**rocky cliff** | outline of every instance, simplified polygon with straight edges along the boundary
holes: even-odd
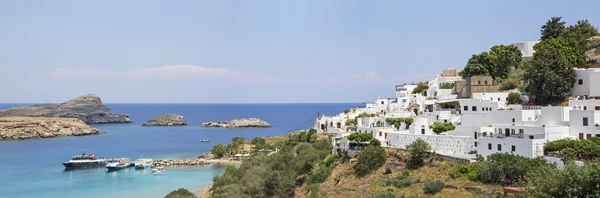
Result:
[[[143,124],[143,126],[182,126],[187,125],[187,122],[184,117],[179,115],[173,114],[167,114],[154,118]]]
[[[252,128],[250,127],[259,128],[265,128],[272,127],[265,121],[261,120],[257,118],[245,118],[243,119],[239,119],[228,121],[214,122],[210,121],[212,122],[203,123],[201,127],[213,127],[232,128]]]
[[[29,139],[50,138],[64,136],[73,136],[92,135],[101,134],[98,130],[89,126],[80,120],[73,118],[46,118],[24,117],[0,117],[0,140],[18,140]]]
[[[43,117],[66,118],[77,118],[88,124],[122,123],[130,123],[129,115],[116,112],[103,104],[100,98],[92,94],[84,96],[81,96],[61,104],[45,104],[26,107],[18,107],[5,110],[0,110],[0,117],[10,117],[14,116],[31,117]]]

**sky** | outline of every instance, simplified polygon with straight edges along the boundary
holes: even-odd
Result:
[[[587,19],[596,26],[600,25],[600,1],[526,1],[518,0],[462,1],[332,0],[193,0],[163,1],[147,0],[91,1],[85,0],[71,1],[7,0],[0,3],[0,103],[22,103],[61,102],[90,93],[99,95],[105,103],[302,103],[325,102],[368,102],[380,97],[394,97],[395,85],[430,80],[444,69],[462,69],[471,55],[488,50],[491,46],[539,39],[540,28],[551,16],[560,16],[570,25],[581,19]]]

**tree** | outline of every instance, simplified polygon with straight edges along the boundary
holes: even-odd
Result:
[[[385,150],[381,147],[377,146],[369,146],[366,148],[357,155],[357,161],[354,167],[355,173],[359,176],[364,176],[379,168],[385,162],[386,158]]]
[[[262,137],[256,136],[258,137],[254,137],[251,141],[251,142],[255,147],[256,149],[260,150],[265,144],[266,143],[264,138]]]
[[[565,57],[566,52],[551,45],[539,44],[533,47],[537,49],[533,56],[526,69],[524,79],[528,84],[525,90],[530,96],[530,101],[533,100],[537,104],[546,105],[562,101],[568,96],[569,96],[574,85],[576,76],[573,66],[569,64],[568,58]],[[561,38],[551,39],[552,40],[560,39]],[[543,40],[540,44],[544,42]]]
[[[349,112],[349,110],[347,108],[345,111],[344,109],[344,114],[348,114]]]
[[[369,144],[373,146],[381,146],[381,142],[378,140],[374,138],[373,137],[370,141],[369,139]]]
[[[354,119],[347,119],[345,123],[346,126],[355,126],[356,124],[356,120]]]
[[[562,56],[567,61],[568,65],[575,68],[582,67],[587,63],[587,57],[584,51],[577,48],[573,43],[575,41],[571,41],[567,38],[561,37],[542,41],[535,45],[534,44],[534,49],[537,54],[537,51],[545,48],[553,48],[557,49]],[[534,55],[535,57],[535,52]]]
[[[522,96],[518,93],[510,92],[508,95],[508,99],[507,103],[510,104],[521,104],[522,102],[520,98]]]
[[[444,132],[449,131],[456,129],[456,128],[452,123],[448,122],[437,122],[437,121],[435,122],[428,127],[433,130],[433,132],[439,135],[440,134]]]
[[[237,148],[238,147],[243,144],[243,143],[245,139],[244,137],[238,136],[233,138],[232,138],[231,142],[233,143],[233,146]]]
[[[495,79],[499,78],[503,79],[507,78],[510,72],[518,67],[522,59],[522,55],[520,50],[516,46],[512,45],[496,45],[491,48],[489,54],[489,59],[493,66],[493,70],[489,70],[491,76]]]
[[[172,191],[164,197],[167,198],[195,198],[195,195],[186,189],[182,188],[180,188],[180,189]]]
[[[565,29],[564,36],[566,38],[573,42],[573,46],[579,49],[584,51],[588,49],[586,47],[587,43],[586,39],[587,39],[593,36],[597,36],[600,35],[600,34],[596,28],[592,25],[591,25],[587,19],[584,20],[580,20],[576,22],[578,23],[574,25],[571,25]]]
[[[562,22],[561,19],[563,17],[552,17],[551,19],[546,22],[546,24],[541,26],[541,36],[540,40],[544,40],[561,37],[565,30],[565,22]]]
[[[410,169],[417,169],[421,167],[425,164],[425,159],[429,157],[429,151],[431,150],[431,146],[426,142],[423,140],[419,138],[407,146],[407,150],[409,151],[410,155],[410,157],[407,163],[407,167]]]
[[[600,197],[600,180],[598,176],[600,173],[600,166],[593,163],[585,164],[587,165],[581,167],[573,164],[567,164],[563,170],[557,170],[551,167],[541,168],[526,175],[527,180],[526,197]]]
[[[369,141],[374,138],[373,137],[372,134],[368,133],[352,133],[348,136],[348,140],[353,141],[361,142],[365,142]]]
[[[215,144],[211,150],[211,153],[214,155],[219,157],[220,158],[224,156],[227,152],[227,147],[226,149],[225,145],[221,144],[216,144],[216,146]]]
[[[480,54],[473,54],[471,58],[468,60],[467,64],[463,70],[458,73],[460,74],[463,78],[480,75],[491,75],[491,71],[493,71],[493,66],[491,61],[487,52],[483,52]]]

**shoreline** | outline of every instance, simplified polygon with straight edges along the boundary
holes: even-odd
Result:
[[[193,158],[191,158],[186,159],[157,159],[153,161],[153,165],[156,166],[201,166],[213,164],[238,164],[238,165],[242,163],[242,161],[227,159],[213,159]]]

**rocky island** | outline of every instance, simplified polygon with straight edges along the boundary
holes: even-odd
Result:
[[[76,118],[88,124],[124,123],[131,123],[128,115],[116,112],[104,105],[99,97],[92,94],[84,96],[81,96],[61,104],[44,104],[25,107],[17,107],[4,110],[0,110],[0,117],[41,117],[64,118]]]
[[[272,127],[267,122],[257,118],[245,118],[243,119],[238,119],[229,121],[211,122],[204,123],[203,122],[202,127],[210,127],[231,128],[267,128]]]
[[[87,125],[79,119],[71,118],[46,118],[24,117],[0,117],[0,140],[18,140],[29,139],[50,138],[64,136],[72,136],[95,135],[100,134],[100,131]]]
[[[164,114],[164,115],[154,118],[143,124],[143,126],[149,126],[147,127],[154,126],[183,126],[187,125],[187,122],[184,117],[179,115],[173,114]]]

